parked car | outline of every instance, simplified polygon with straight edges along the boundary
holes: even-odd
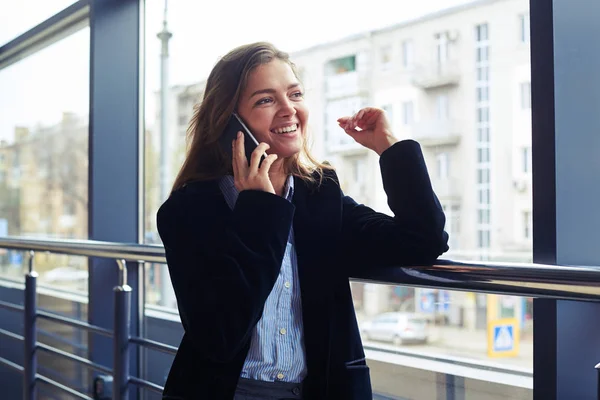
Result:
[[[408,343],[426,343],[428,339],[428,322],[426,318],[413,313],[399,312],[391,312],[378,315],[373,320],[365,322],[361,327],[361,331],[362,337],[366,340],[374,340],[391,342],[397,345]]]

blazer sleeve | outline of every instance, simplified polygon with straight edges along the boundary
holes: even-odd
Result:
[[[158,230],[164,245],[170,275],[176,296],[181,319],[186,333],[198,351],[212,361],[225,362],[232,360],[248,341],[254,327],[261,317],[265,302],[274,285],[279,273],[294,215],[294,206],[288,201],[278,196],[258,191],[242,191],[230,216],[214,216],[220,211],[200,207],[202,199],[188,198],[176,192],[160,209],[157,215]]]
[[[344,263],[349,266],[349,274],[358,273],[363,276],[371,267],[390,266],[430,265],[442,254],[448,250],[448,234],[444,232],[445,216],[431,185],[425,162],[419,144],[412,140],[405,140],[395,144],[384,152],[379,159],[384,189],[388,198],[388,204],[394,216],[376,212],[370,208],[356,203],[353,199],[347,196],[343,196],[342,235],[342,247]]]

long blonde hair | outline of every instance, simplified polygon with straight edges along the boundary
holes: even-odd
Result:
[[[235,48],[217,62],[207,79],[203,100],[196,106],[187,131],[188,147],[185,159],[173,185],[172,192],[190,182],[212,180],[233,173],[231,162],[220,147],[218,140],[238,102],[241,94],[245,87],[250,73],[258,66],[278,59],[289,64],[295,76],[299,79],[295,66],[291,61],[288,54],[279,50],[273,45],[267,42],[257,42]],[[316,161],[310,153],[306,136],[301,151],[284,161],[284,171],[308,182],[320,184],[325,170],[333,169],[328,165]]]

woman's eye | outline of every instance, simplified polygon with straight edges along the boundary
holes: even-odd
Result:
[[[271,99],[269,98],[265,98],[261,99],[255,104],[260,105],[265,104],[271,101]]]
[[[295,92],[291,95],[293,96],[291,97],[302,98],[304,94],[302,93],[304,92],[300,92],[301,91],[297,92]]]

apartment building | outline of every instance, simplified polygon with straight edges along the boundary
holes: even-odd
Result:
[[[419,19],[307,49],[292,55],[306,85],[317,155],[330,161],[338,168],[344,188],[349,194],[379,210],[389,212],[380,180],[376,155],[361,148],[338,127],[336,121],[339,116],[351,114],[363,106],[372,105],[386,109],[396,136],[417,140],[422,146],[434,187],[447,214],[447,229],[451,236],[451,254],[459,258],[527,261],[531,257],[531,120],[528,1],[524,0],[482,0],[425,16]]]
[[[532,237],[531,188],[531,123],[528,0],[480,0],[424,16],[418,19],[315,46],[291,54],[306,89],[306,101],[311,112],[311,131],[314,153],[318,159],[328,161],[336,167],[343,190],[357,200],[383,212],[390,213],[379,173],[378,156],[357,144],[337,126],[337,117],[352,114],[365,106],[377,106],[386,110],[394,133],[401,139],[415,139],[421,144],[434,188],[446,213],[451,250],[446,256],[457,259],[530,261]],[[488,315],[498,313],[488,308],[487,296],[468,293],[434,293],[424,289],[408,290],[383,286],[352,284],[359,312],[368,316],[394,308],[410,311],[445,314],[447,322],[474,328],[485,328]],[[172,87],[168,118],[173,140],[181,145],[194,102],[201,99],[204,82],[192,85]],[[507,312],[517,317],[522,316],[526,308],[526,299],[521,299]]]

